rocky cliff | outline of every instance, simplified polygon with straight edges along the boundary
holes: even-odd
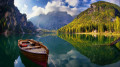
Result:
[[[31,23],[33,22],[28,22],[25,14],[21,14],[17,8],[16,6],[15,8],[14,1],[15,0],[0,0],[0,33],[31,33],[35,32],[35,28],[33,24]]]

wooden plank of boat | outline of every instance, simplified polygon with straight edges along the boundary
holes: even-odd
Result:
[[[27,40],[18,40],[18,46],[21,51],[21,53],[33,61],[36,62],[40,63],[41,62],[46,62],[47,64],[49,51],[47,47],[40,43],[36,41],[29,39],[25,39]],[[28,45],[25,47],[23,45],[24,45]],[[22,45],[22,46],[21,46],[21,45]]]

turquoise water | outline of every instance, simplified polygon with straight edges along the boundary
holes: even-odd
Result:
[[[30,60],[20,53],[19,49],[17,45],[19,39],[34,39],[34,40],[42,42],[45,46],[47,46],[50,52],[48,62],[48,67],[119,67],[120,65],[120,47],[119,43],[114,46],[108,46],[104,45],[107,44],[113,41],[119,37],[107,36],[101,36],[83,35],[32,35],[27,34],[23,35],[10,35],[8,36],[0,35],[0,67],[41,67]]]

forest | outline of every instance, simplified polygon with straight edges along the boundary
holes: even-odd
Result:
[[[92,32],[99,32],[97,33],[102,32],[111,32],[120,33],[120,7],[114,4],[102,1],[99,1],[99,2],[91,4],[91,7],[84,11],[79,14],[72,22],[67,25],[63,27],[58,30],[58,33],[77,33]]]

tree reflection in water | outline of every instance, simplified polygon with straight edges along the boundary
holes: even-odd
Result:
[[[72,34],[58,34],[59,37],[65,40],[73,45],[80,53],[89,58],[91,62],[99,65],[106,65],[118,62],[120,59],[120,44],[118,43],[114,46],[108,46],[105,44],[108,44],[112,42],[113,41],[119,37],[107,36],[108,37],[99,35],[96,36],[88,35]]]

